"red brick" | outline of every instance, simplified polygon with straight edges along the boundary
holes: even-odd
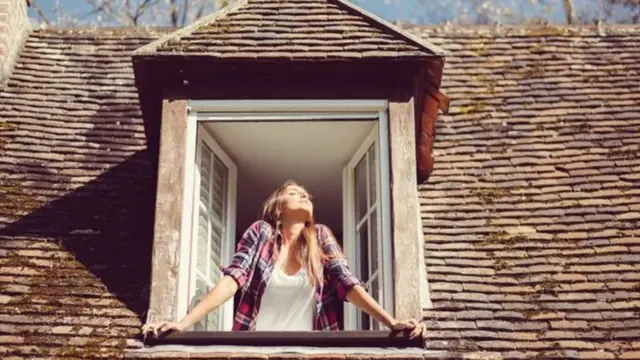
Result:
[[[554,342],[542,341],[534,341],[532,342],[516,342],[515,344],[518,350],[533,350],[550,349],[554,349]]]
[[[594,349],[594,345],[589,342],[573,340],[561,340],[557,342],[561,348],[566,349],[589,350],[590,350]]]
[[[565,331],[567,330],[559,331],[555,330],[551,330],[549,331],[545,331],[539,334],[538,333],[538,338],[542,340],[560,340],[575,339],[576,336],[574,331]]]
[[[618,355],[617,359],[624,360],[628,359],[631,360],[631,359],[635,360],[640,359],[640,351],[631,351],[629,352],[624,352]]]
[[[461,329],[459,330],[466,329],[476,329],[476,324],[471,321],[427,321],[426,324],[428,329]]]
[[[506,332],[498,332],[499,338],[503,340],[527,341],[534,341],[538,340],[539,336],[539,334],[535,332],[510,332],[504,331]]]
[[[460,339],[461,335],[460,336],[460,332],[456,331],[446,330],[441,330],[441,331],[429,329],[424,337],[429,340],[451,339]]]
[[[585,321],[551,321],[550,324],[552,329],[576,329],[574,330],[583,329],[588,329],[589,327],[588,323]]]
[[[464,330],[460,332],[460,336],[463,338],[471,340],[497,339],[499,338],[498,334],[496,332],[477,330]]]
[[[604,351],[583,351],[579,352],[579,358],[582,360],[603,360],[616,359],[616,354]]]
[[[500,331],[511,330],[515,330],[515,325],[511,322],[495,320],[479,320],[476,321],[478,329],[487,329]]]
[[[482,349],[489,350],[516,350],[516,344],[512,342],[506,341],[502,341],[492,340],[490,341],[480,341],[476,342],[478,346]]]

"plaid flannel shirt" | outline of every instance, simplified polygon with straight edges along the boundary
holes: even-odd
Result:
[[[241,291],[241,296],[236,313],[233,327],[233,331],[255,331],[255,320],[260,308],[261,300],[272,273],[274,266],[272,258],[274,247],[274,242],[269,240],[272,236],[274,230],[272,226],[264,221],[257,221],[248,228],[240,240],[236,252],[229,266],[222,269],[223,274],[231,276],[237,283]],[[323,225],[316,225],[317,238],[325,254],[329,255],[330,260],[324,264],[324,284],[319,284],[315,289],[316,312],[314,319],[313,329],[322,331],[339,330],[337,308],[346,298],[346,294],[354,285],[365,285],[353,275],[348,267],[335,238],[329,229]]]

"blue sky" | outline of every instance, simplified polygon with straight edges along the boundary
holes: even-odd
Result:
[[[353,0],[353,2],[390,21],[397,21],[417,23],[440,23],[453,19],[461,14],[461,10],[474,0]],[[509,7],[518,15],[522,17],[540,16],[556,23],[563,21],[562,0],[495,0],[487,2],[500,7]],[[90,8],[86,5],[88,0],[34,0],[49,18],[53,18],[54,3],[59,3],[61,8],[67,12],[82,15],[87,13]],[[578,12],[588,12],[592,14],[597,10],[597,3],[601,0],[574,0]],[[513,18],[506,16],[501,19],[504,23],[514,22]],[[31,8],[30,13],[32,17],[39,18]],[[85,22],[91,22],[93,18],[88,16]],[[542,9],[547,9],[543,14]]]

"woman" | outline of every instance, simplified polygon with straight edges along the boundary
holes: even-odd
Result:
[[[245,232],[238,245],[238,250],[228,267],[224,268],[222,279],[190,313],[178,323],[170,322],[147,324],[142,327],[143,334],[153,333],[157,336],[168,331],[184,331],[234,296],[238,288],[242,288],[241,297],[233,327],[233,331],[293,331],[338,330],[337,308],[340,304],[337,300],[350,302],[393,331],[403,330],[410,331],[410,338],[422,335],[426,327],[416,320],[398,321],[388,314],[366,291],[362,282],[352,275],[336,240],[330,230],[325,225],[313,225],[313,205],[307,191],[293,181],[287,181],[268,198],[263,209],[262,220],[256,222]]]

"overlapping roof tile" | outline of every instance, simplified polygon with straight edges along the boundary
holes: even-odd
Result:
[[[394,59],[430,57],[440,50],[434,46],[353,5],[345,0],[239,0],[228,8],[162,38],[137,52],[144,55],[154,54],[159,55],[181,54],[204,56],[214,58],[272,59],[276,58],[321,60],[330,59],[388,58]]]
[[[434,307],[424,313],[429,328],[427,348],[447,350],[452,357],[499,359],[546,358],[639,359],[640,309],[640,111],[640,27],[616,27],[603,30],[505,28],[502,32],[473,28],[452,30],[413,28],[449,52],[442,87],[451,99],[450,113],[439,117],[435,146],[436,165],[432,177],[420,187],[428,273]],[[0,334],[2,358],[120,358],[128,346],[140,345],[134,340],[148,301],[152,221],[155,175],[148,157],[129,53],[160,36],[156,34],[116,30],[44,30],[31,34],[8,84],[0,90]]]
[[[435,144],[435,171],[420,189],[428,271],[434,308],[426,312],[430,331],[429,349],[464,349],[493,352],[504,359],[541,358],[619,359],[640,357],[637,340],[640,336],[640,180],[640,58],[640,27],[618,27],[600,30],[571,28],[505,28],[501,33],[487,28],[445,30],[436,28],[416,29],[448,52],[442,87],[451,99],[450,113],[438,118]]]

